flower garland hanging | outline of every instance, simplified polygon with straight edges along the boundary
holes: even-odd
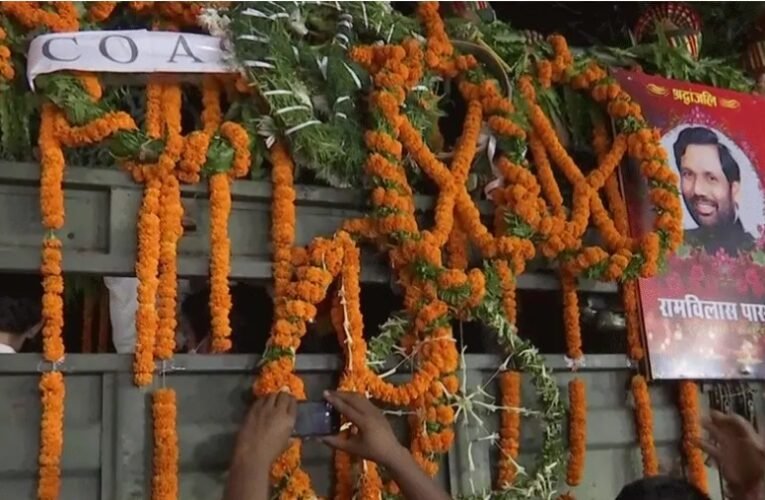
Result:
[[[352,4],[329,16],[336,21],[337,34],[316,58],[299,43],[295,65],[292,47],[282,46],[306,87],[289,85],[290,92],[261,75],[253,94],[270,104],[271,121],[258,129],[271,139],[282,138],[271,147],[274,179],[273,232],[276,317],[256,392],[263,393],[286,387],[300,397],[303,384],[294,373],[294,354],[329,285],[339,276],[343,295],[332,310],[347,359],[342,385],[413,410],[411,448],[418,463],[430,474],[436,474],[439,457],[452,446],[454,419],[468,399],[455,374],[460,362],[448,321],[480,319],[494,329],[510,354],[507,367],[530,374],[541,400],[545,444],[535,471],[518,470],[512,488],[532,497],[550,495],[562,461],[561,430],[562,409],[556,386],[537,351],[515,335],[515,279],[537,251],[559,262],[563,281],[568,356],[574,361],[582,358],[576,291],[576,277],[611,279],[653,275],[663,252],[673,249],[677,228],[675,179],[667,174],[656,134],[646,128],[637,106],[595,66],[574,66],[563,39],[551,38],[553,58],[537,62],[537,79],[543,88],[563,82],[589,91],[617,120],[617,132],[609,151],[606,146],[595,170],[585,176],[567,155],[536,103],[537,88],[529,77],[518,85],[531,126],[528,132],[518,125],[517,112],[472,57],[455,54],[436,4],[424,3],[417,11],[426,35],[424,44],[404,36],[415,29],[408,23],[370,26],[370,20],[385,8]],[[247,175],[252,124],[223,123],[220,92],[214,78],[204,78],[202,129],[183,139],[180,134],[180,88],[166,83],[149,85],[145,130],[136,130],[134,120],[97,105],[74,110],[61,94],[87,94],[89,103],[97,101],[101,91],[99,81],[83,76],[75,85],[56,74],[39,82],[51,102],[51,137],[58,149],[112,138],[112,150],[146,190],[139,221],[139,257],[136,272],[142,280],[139,345],[136,350],[136,381],[149,383],[156,359],[170,359],[174,348],[177,243],[182,234],[179,180],[194,183],[204,171],[210,187],[211,227],[211,301],[214,351],[230,349],[230,241],[227,228],[231,207],[231,179]],[[373,181],[371,216],[344,226],[355,237],[376,242],[388,252],[396,277],[405,289],[405,310],[401,316],[399,341],[412,359],[415,372],[412,381],[396,387],[367,367],[358,293],[358,249],[346,232],[315,241],[306,249],[294,249],[295,216],[292,154],[308,167],[295,138],[319,129],[290,115],[309,111],[328,125],[328,137],[339,132],[362,158],[369,149],[364,169]],[[619,189],[613,170],[625,154],[640,160],[660,214],[653,234],[633,242],[610,217],[597,191],[604,188],[614,219],[618,219],[610,194]],[[434,155],[416,113],[426,114],[426,89],[438,78],[454,78],[468,109],[462,133],[448,166]],[[484,224],[466,185],[481,127],[485,120],[500,150],[494,159],[503,181],[492,197],[497,209],[495,235]],[[311,495],[308,477],[299,467],[300,447],[291,447],[275,466],[271,476],[283,498]],[[421,230],[415,217],[409,165],[416,165],[438,188],[433,228]],[[398,493],[394,484],[383,485],[384,472],[363,461],[356,477],[344,476],[338,491],[364,498]],[[200,4],[132,2],[131,8],[177,26],[195,24]],[[250,24],[266,32],[301,29],[290,17],[293,7],[265,4],[249,9]],[[177,476],[177,446],[161,448],[156,441],[155,497],[177,497],[168,475]],[[50,317],[59,290],[61,243],[53,238],[45,242],[43,265],[51,278],[46,285]],[[51,168],[41,179],[41,199],[63,221],[63,154],[60,174]],[[155,395],[155,434],[175,441],[175,396]],[[555,165],[575,187],[572,211],[566,211],[552,171]],[[372,129],[363,134],[357,102],[371,80],[374,89],[369,99]],[[582,236],[591,222],[603,236],[604,247],[582,248]],[[648,389],[633,381],[638,421],[644,420]],[[468,270],[468,247],[473,243],[486,261],[483,269]],[[90,17],[108,18],[115,2],[100,2],[88,8]],[[352,45],[364,35],[397,44],[371,47]],[[315,85],[326,86],[329,106],[311,98]],[[285,110],[274,98],[292,99],[299,109]],[[336,456],[337,466],[350,471],[350,457]],[[528,140],[535,164],[526,163],[524,141]],[[306,12],[333,11],[333,6],[306,7]],[[299,42],[303,36],[289,31],[283,38]],[[45,338],[56,351],[55,328]],[[48,17],[18,10],[18,16]],[[587,405],[573,402],[571,414]],[[161,413],[162,399],[173,411]],[[508,441],[501,445],[502,453],[513,448]],[[503,420],[514,414],[503,408]]]
[[[653,429],[653,423],[650,396],[646,382],[640,374],[635,374],[631,384],[633,399],[635,406],[635,421],[642,457],[644,477],[658,474],[658,460],[652,435]],[[637,300],[637,287],[636,280],[622,282],[622,299],[625,311],[627,342],[627,356],[636,367],[643,359],[644,353],[640,331],[640,327]],[[605,186],[605,192],[610,210],[614,217],[613,223],[615,230],[624,235],[629,234],[628,216],[625,202],[621,194],[616,173],[612,173],[607,180]],[[593,148],[600,162],[607,153],[609,138],[604,122],[596,122],[593,132]],[[608,87],[605,94],[615,95],[619,92],[617,87]]]
[[[653,436],[653,417],[648,386],[645,379],[642,375],[637,374],[632,377],[632,391],[635,407],[635,418],[640,448],[642,457],[643,471],[644,476],[648,477],[657,475],[659,472],[659,464]]]
[[[679,386],[679,403],[682,426],[682,449],[687,465],[687,473],[689,482],[704,493],[708,493],[709,489],[705,461],[702,450],[697,445],[702,435],[700,422],[701,418],[699,404],[698,387],[693,381],[680,381]]]
[[[548,257],[565,256],[564,263],[574,274],[583,273],[586,277],[605,280],[633,278],[637,275],[648,277],[656,273],[658,260],[664,252],[676,249],[681,240],[680,213],[676,176],[667,165],[665,152],[660,144],[658,134],[647,127],[638,107],[607,75],[600,67],[593,63],[578,71],[571,66],[572,59],[563,38],[551,37],[551,44],[555,52],[552,81],[556,83],[565,80],[576,90],[589,90],[596,102],[605,103],[607,111],[615,121],[618,132],[610,152],[602,157],[598,168],[584,176],[560,144],[548,119],[536,102],[536,93],[529,78],[520,78],[519,88],[528,108],[529,119],[534,130],[555,163],[574,186],[574,196],[571,221],[560,226],[554,215],[541,226],[539,215],[524,207],[530,202],[544,208],[544,201],[526,190],[516,192],[509,200],[509,216],[514,222],[507,227],[510,234],[530,235],[543,242],[543,251]],[[651,183],[651,197],[659,214],[654,231],[647,234],[635,245],[607,228],[613,227],[602,220],[608,216],[594,202],[596,210],[590,211],[590,205],[625,153],[639,161],[643,173]],[[598,247],[581,247],[581,237],[592,215],[603,233],[611,254]]]
[[[516,462],[519,453],[521,433],[520,429],[521,405],[521,373],[514,371],[502,372],[499,378],[499,382],[501,398],[501,406],[508,410],[501,413],[500,420],[500,438],[499,447],[501,452],[496,483],[499,490],[506,490],[511,486],[516,475],[518,466]]]
[[[153,457],[152,500],[176,500],[178,496],[178,462],[179,458],[178,437],[176,428],[177,410],[176,394],[173,389],[163,388],[155,390],[152,397],[153,434],[154,444]]]
[[[39,462],[37,500],[57,500],[59,497],[61,481],[61,469],[60,462],[63,449],[63,441],[65,386],[62,373],[58,371],[44,372],[39,385],[42,406]]]
[[[397,118],[396,109],[403,93],[394,87],[387,87],[389,94],[378,91],[372,93],[372,102],[376,104],[387,122],[400,123],[401,139],[411,156],[436,183],[441,188],[437,207],[449,207],[451,195],[455,198],[457,213],[472,240],[476,240],[487,255],[496,256],[498,250],[511,256],[514,271],[522,272],[525,259],[529,257],[530,242],[522,242],[513,238],[501,238],[497,242],[481,223],[479,214],[464,189],[458,188],[449,179],[449,170],[433,158],[417,139],[418,135],[410,132],[406,119]],[[513,304],[509,291],[514,289],[511,277],[502,286],[508,293],[499,290],[493,294],[491,302],[481,302],[482,292],[476,294],[464,292],[470,297],[478,297],[477,303],[482,305],[485,320],[496,329],[511,351],[519,354],[517,358],[520,368],[530,368],[546,405],[545,419],[549,419],[545,434],[546,449],[557,454],[560,426],[554,424],[562,415],[557,404],[557,387],[539,362],[535,351],[521,344],[502,316],[502,303]],[[410,193],[404,176],[398,174],[391,160],[400,157],[400,145],[395,149],[383,148],[378,155],[373,148],[367,166],[368,174],[382,178],[375,184],[388,187],[388,192],[379,189],[386,196],[374,197],[387,205],[385,210],[375,209],[378,240],[388,233],[394,242],[404,239],[404,249],[408,246],[407,237],[416,227],[416,222],[406,223],[403,214],[409,214],[411,204],[396,201],[400,193]],[[407,56],[413,54],[413,47],[404,43],[401,50],[397,47],[385,47],[353,48],[355,60],[370,62],[379,69],[375,77],[375,83],[386,85],[403,80],[392,75],[391,71],[403,62]],[[423,234],[426,246],[431,241],[445,242],[450,231],[446,222],[437,216],[435,230]],[[551,484],[546,475],[534,477],[519,487],[533,495],[547,491]],[[391,254],[395,268],[406,269],[406,254],[402,255],[395,250]],[[421,288],[407,287],[406,304],[417,304],[422,292],[412,293]],[[420,7],[420,16],[438,16],[431,3]],[[439,276],[438,267],[424,267],[418,264],[428,276]],[[484,100],[481,107],[489,107],[491,112],[496,112],[497,100]],[[478,97],[482,88],[465,86]],[[555,477],[555,467],[545,467],[545,473]],[[420,255],[436,255],[423,252],[427,247],[418,242]],[[394,214],[397,218],[396,225],[386,223]],[[438,54],[430,60],[436,65],[441,64]],[[541,463],[548,464],[552,456],[544,455]],[[449,214],[448,210],[436,208],[436,213]],[[460,63],[443,67],[460,69]],[[431,27],[437,36],[437,25],[432,22]],[[437,49],[438,53],[445,54],[449,49]],[[509,104],[502,104],[503,109]]]
[[[11,50],[5,43],[7,38],[7,34],[5,30],[0,27],[0,78],[6,81],[11,81],[15,75],[15,71],[11,59]]]
[[[566,480],[567,486],[576,487],[581,483],[583,476],[586,456],[587,426],[586,387],[584,381],[579,378],[575,378],[569,382],[569,455],[567,469]]]

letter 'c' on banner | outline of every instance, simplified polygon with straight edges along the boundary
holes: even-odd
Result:
[[[227,62],[230,58],[223,52],[221,40],[213,36],[187,33],[140,30],[122,30],[118,31],[90,31],[48,34],[36,37],[31,43],[28,54],[27,75],[30,85],[34,89],[34,79],[39,75],[65,70],[96,72],[130,73],[230,73],[235,71]]]

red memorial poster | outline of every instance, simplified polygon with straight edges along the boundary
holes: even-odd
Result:
[[[626,91],[641,105],[647,122],[660,129],[670,165],[678,173],[683,209],[684,243],[676,255],[669,257],[660,277],[639,280],[640,303],[652,377],[659,379],[765,379],[765,206],[763,186],[765,179],[765,98],[618,70],[614,75]],[[653,216],[647,197],[647,187],[638,175],[635,165],[630,165],[621,173],[632,233],[636,236],[652,226]]]

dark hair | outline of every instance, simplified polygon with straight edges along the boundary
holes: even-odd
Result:
[[[232,300],[232,309],[230,313],[230,324],[232,331],[233,352],[263,352],[273,317],[272,301],[263,287],[252,286],[242,283],[238,283],[230,288]],[[182,304],[181,310],[188,320],[197,342],[201,342],[210,331],[211,325],[211,316],[209,306],[209,286],[187,297]]]
[[[711,500],[708,496],[685,480],[672,478],[667,476],[656,476],[638,480],[625,486],[616,498],[616,500]]]
[[[681,131],[676,140],[673,146],[673,150],[678,169],[681,169],[681,159],[689,145],[709,145],[716,146],[724,175],[729,183],[740,182],[740,170],[739,166],[731,154],[727,146],[721,143],[717,134],[710,129],[703,127],[690,127]]]
[[[13,334],[21,335],[38,323],[42,316],[42,289],[39,276],[21,275],[3,275],[4,286],[0,293],[0,331]]]

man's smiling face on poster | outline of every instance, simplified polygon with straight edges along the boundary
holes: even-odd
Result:
[[[681,191],[690,214],[699,226],[709,228],[734,222],[736,215],[736,201],[740,188],[740,172],[738,166],[725,145],[721,144],[713,131],[700,127],[684,129],[679,135],[674,147],[681,177]]]

